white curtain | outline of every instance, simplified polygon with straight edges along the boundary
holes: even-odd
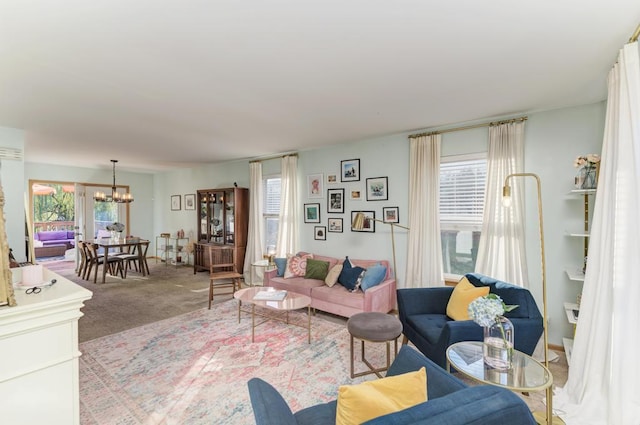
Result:
[[[637,42],[625,45],[608,77],[608,97],[602,158],[589,245],[589,260],[584,283],[580,311],[567,383],[554,399],[554,406],[567,424],[598,424],[635,425],[640,422],[640,393],[636,389],[640,376],[640,363],[638,359],[640,344],[636,331],[640,318],[640,286],[637,281],[638,268],[637,263],[640,256],[640,168],[640,61]]]
[[[409,231],[407,255],[407,265],[406,282],[402,287],[421,287],[440,286],[444,284],[442,265],[442,251],[440,231],[439,206],[439,183],[441,134],[410,138],[409,214]]]
[[[277,257],[285,257],[287,253],[296,253],[298,250],[298,234],[299,212],[297,180],[297,156],[291,155],[282,158],[281,167],[281,198],[279,224],[276,252]]]
[[[260,267],[253,267],[250,265],[263,258],[264,225],[263,214],[263,198],[262,164],[259,162],[253,162],[249,164],[250,178],[249,197],[250,195],[250,204],[248,234],[243,273],[245,277],[245,282],[249,282],[252,285],[262,282],[264,268]]]
[[[528,287],[526,258],[525,251],[523,198],[525,178],[521,177],[511,178],[509,182],[512,189],[512,205],[509,209],[502,205],[502,191],[505,179],[510,174],[523,172],[524,152],[524,121],[503,123],[489,127],[489,142],[487,162],[487,179],[482,229],[479,245],[475,271],[479,273],[522,286]]]

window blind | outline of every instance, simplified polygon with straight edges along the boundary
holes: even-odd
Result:
[[[280,211],[281,180],[280,176],[276,178],[266,178],[263,180],[264,184],[263,192],[264,194],[264,200],[263,205],[265,215],[278,215]]]
[[[440,214],[441,228],[448,230],[481,230],[484,204],[486,180],[486,159],[455,160],[448,162],[441,162],[440,169]]]

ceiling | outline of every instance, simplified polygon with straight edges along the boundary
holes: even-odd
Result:
[[[640,23],[640,3],[636,0],[583,1],[559,0],[520,1],[504,0],[415,1],[345,0],[339,1],[251,0],[70,0],[46,1],[0,0],[0,126],[25,129],[25,161],[91,167],[111,168],[110,159],[119,159],[118,169],[147,172],[246,158],[253,158],[470,121],[597,102],[606,98],[606,77],[620,49]]]

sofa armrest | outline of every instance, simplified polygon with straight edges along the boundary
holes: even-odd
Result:
[[[419,314],[446,314],[446,308],[450,297],[454,287],[446,287],[417,288],[412,288],[398,289],[397,292],[398,305],[400,314],[405,317],[410,315]]]
[[[270,283],[271,279],[277,277],[277,269],[273,269],[271,270],[266,270],[263,275],[263,286],[271,286]]]
[[[396,282],[394,278],[386,280],[379,284],[366,290],[364,293],[364,311],[371,311],[388,312],[396,308]]]
[[[487,424],[532,425],[537,424],[526,403],[510,390],[493,386],[481,385],[464,389],[436,399],[429,399],[425,402],[404,410],[376,418],[364,423],[368,425],[390,425],[433,424],[462,425],[472,424],[476,425]]]
[[[248,386],[251,403],[253,409],[256,425],[297,425],[297,421],[294,416],[289,406],[279,392],[270,384],[259,378],[253,378],[248,381]]]

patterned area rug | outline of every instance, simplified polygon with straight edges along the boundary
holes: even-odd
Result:
[[[308,345],[306,329],[273,321],[260,325],[256,330],[255,342],[251,344],[251,317],[245,313],[238,324],[237,301],[231,300],[214,306],[211,310],[203,309],[86,342],[81,344],[80,377],[81,423],[85,425],[132,424],[255,424],[246,384],[251,377],[260,377],[276,387],[294,411],[336,398],[339,385],[374,379],[376,375],[349,379],[349,336],[344,323],[335,323],[317,316],[312,316],[312,342]],[[384,344],[367,344],[367,357],[376,364],[384,364]],[[306,313],[292,312],[289,320],[306,324]],[[364,370],[364,365],[356,362],[356,371]]]

